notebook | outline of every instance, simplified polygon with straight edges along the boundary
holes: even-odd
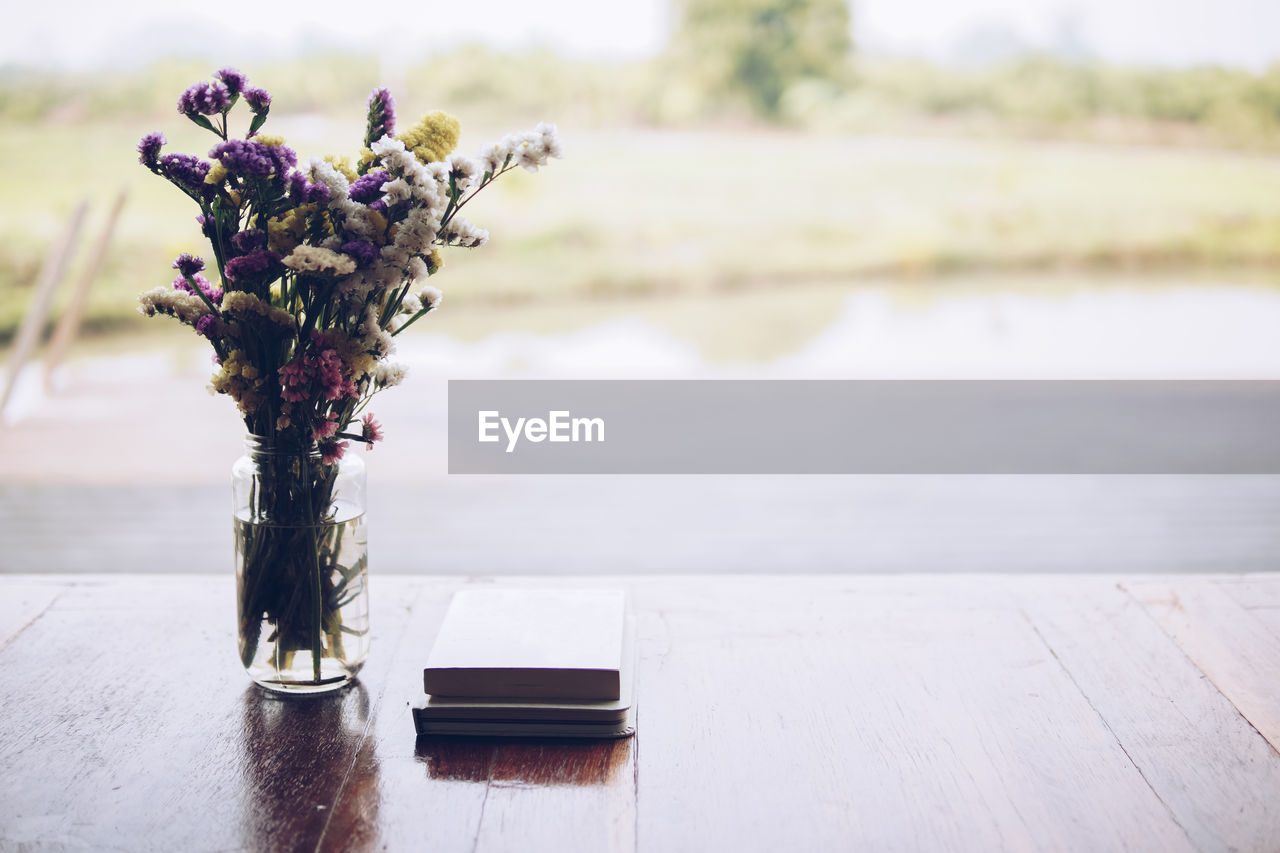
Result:
[[[462,735],[498,737],[621,738],[635,733],[634,667],[628,662],[623,668],[627,682],[622,699],[596,703],[584,700],[551,701],[442,698],[424,694],[410,707],[418,735]]]
[[[454,595],[424,669],[424,692],[436,697],[615,701],[620,698],[626,604],[625,592],[617,590],[501,589],[463,590]]]
[[[424,694],[412,705],[412,714],[418,735],[476,735],[498,737],[521,737],[614,738],[630,736],[635,730],[635,630],[633,620],[624,617],[620,631],[619,676],[619,696],[612,699],[556,698],[548,697],[459,697]],[[602,599],[611,604],[614,598]]]

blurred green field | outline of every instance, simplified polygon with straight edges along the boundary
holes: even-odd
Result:
[[[608,129],[561,123],[567,156],[537,175],[514,172],[468,208],[473,219],[494,234],[489,245],[477,251],[453,250],[437,282],[460,314],[482,306],[604,302],[757,290],[774,296],[831,283],[992,271],[1170,271],[1274,268],[1280,261],[1280,159],[1269,155],[1204,149],[1105,145],[1049,141],[903,137],[745,127],[718,130]],[[164,128],[172,151],[206,152],[212,138],[174,116],[163,119],[9,123],[0,134],[0,340],[11,338],[28,301],[42,257],[79,199],[88,198],[93,208],[68,280],[73,280],[117,190],[128,187],[128,203],[89,307],[86,329],[96,333],[147,333],[162,321],[145,321],[133,310],[136,293],[171,280],[171,259],[181,251],[204,252],[190,202],[137,164],[134,144],[143,131]],[[273,116],[266,130],[284,134],[302,157],[354,151],[363,122],[355,109],[341,121],[319,113]],[[468,128],[464,113],[464,152],[513,127]]]

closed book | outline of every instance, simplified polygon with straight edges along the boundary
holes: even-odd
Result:
[[[625,592],[616,590],[478,589],[455,593],[423,671],[425,693],[438,697],[612,701],[620,699],[626,605]]]
[[[463,735],[505,737],[617,738],[632,735],[635,730],[635,644],[633,623],[627,620],[621,673],[622,683],[621,696],[618,700],[550,699],[511,699],[443,697],[424,694],[410,707],[418,735]]]

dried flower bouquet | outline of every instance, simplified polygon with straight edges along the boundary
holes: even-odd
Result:
[[[459,214],[477,193],[514,167],[534,171],[562,153],[554,125],[540,124],[534,131],[508,135],[471,158],[453,152],[460,132],[457,119],[435,111],[397,135],[392,94],[379,88],[370,96],[363,145],[355,158],[312,159],[303,166],[281,137],[262,134],[273,100],[234,69],[226,68],[181,94],[178,111],[218,138],[206,159],[187,154],[161,154],[167,139],[159,132],[147,134],[137,146],[142,164],[177,187],[200,207],[197,221],[210,246],[214,270],[200,256],[184,253],[175,260],[173,282],[140,295],[140,311],[174,317],[210,342],[217,366],[210,389],[232,398],[260,451],[249,511],[236,519],[242,661],[249,668],[268,629],[275,668],[285,670],[296,652],[309,653],[314,681],[321,682],[322,659],[343,653],[342,610],[364,570],[364,556],[349,560],[342,556],[346,531],[333,502],[338,463],[353,440],[370,446],[382,438],[382,427],[365,409],[374,394],[401,383],[405,368],[392,360],[396,336],[441,304],[441,292],[426,282],[441,269],[440,247],[480,247],[489,235]],[[249,109],[247,132],[239,139],[228,132],[234,108],[242,102]]]

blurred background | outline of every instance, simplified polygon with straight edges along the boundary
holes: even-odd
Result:
[[[188,332],[136,314],[136,294],[169,281],[175,254],[204,251],[190,202],[138,164],[134,145],[145,131],[165,130],[172,150],[206,154],[212,139],[174,111],[181,90],[229,63],[275,96],[267,132],[279,133],[304,157],[357,152],[369,90],[391,86],[403,125],[434,108],[462,119],[464,152],[543,119],[558,122],[567,155],[536,175],[514,172],[474,203],[471,217],[493,234],[488,247],[445,255],[445,307],[400,339],[413,376],[375,406],[390,436],[368,459],[374,484],[399,484],[396,502],[384,497],[383,520],[437,519],[432,559],[416,563],[383,545],[397,571],[922,570],[1202,570],[1280,568],[1280,487],[1269,478],[1057,480],[1030,487],[989,478],[773,478],[672,482],[667,478],[447,478],[444,456],[444,383],[449,377],[1162,378],[1280,378],[1280,6],[1263,0],[639,0],[624,4],[472,2],[464,8],[387,0],[372,12],[325,0],[296,8],[231,0],[210,6],[137,1],[107,12],[87,0],[51,0],[12,10],[0,43],[0,345],[10,395],[0,420],[0,527],[25,542],[0,570],[130,570],[150,537],[135,508],[220,512],[226,470],[241,439],[233,405],[205,394],[209,355]],[[47,340],[84,292],[83,319],[68,351],[42,343],[15,373],[22,323],[41,303],[40,280],[58,279],[33,340]],[[116,531],[109,560],[55,546],[69,525],[108,514]],[[474,547],[497,517],[522,546],[490,554]],[[222,570],[224,527],[215,524],[205,567]],[[376,537],[395,536],[395,524],[375,520]]]

